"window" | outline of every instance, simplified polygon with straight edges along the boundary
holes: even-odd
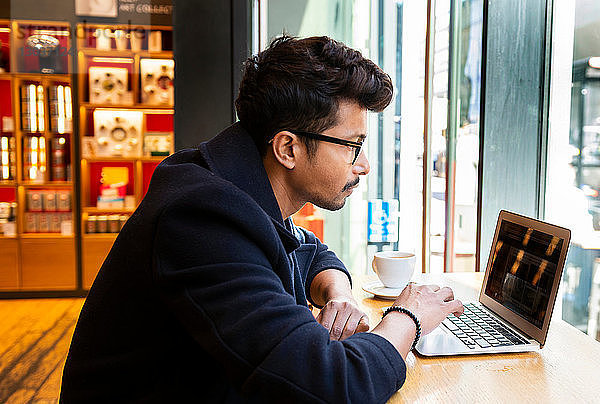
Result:
[[[556,55],[553,64],[553,89],[550,114],[550,136],[548,148],[548,172],[546,182],[546,219],[571,229],[572,237],[555,310],[563,319],[579,329],[600,340],[600,105],[600,3],[578,0],[555,11],[554,35],[557,39],[552,52]]]
[[[477,224],[477,191],[483,0],[466,0],[451,14],[451,0],[435,0],[435,9],[428,15],[428,2],[368,0],[318,0],[255,2],[255,44],[262,48],[273,38],[283,32],[298,36],[327,35],[357,49],[377,63],[391,76],[395,86],[395,99],[383,113],[370,115],[367,150],[372,172],[339,212],[317,211],[324,219],[324,240],[355,273],[364,273],[373,254],[380,249],[397,249],[413,251],[417,256],[417,270],[444,271],[475,271]],[[367,242],[367,205],[369,200],[398,200],[398,239],[394,242]],[[449,90],[454,91],[451,106],[456,112],[448,129]],[[448,87],[451,57],[450,51],[455,49],[452,87]],[[425,121],[425,106],[430,106],[430,117]],[[425,96],[425,84],[430,83],[431,91]],[[446,244],[453,253],[445,258]],[[452,26],[461,27],[454,32]]]

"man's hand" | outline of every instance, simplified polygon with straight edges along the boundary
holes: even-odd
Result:
[[[311,297],[316,304],[324,306],[315,319],[328,330],[332,340],[342,340],[358,332],[364,332],[369,330],[369,320],[367,315],[361,310],[353,297],[349,280],[345,273],[335,269],[327,269],[316,275],[312,282],[310,289]]]
[[[343,297],[328,301],[317,316],[316,320],[328,330],[330,335],[330,339],[335,340],[343,340],[352,335],[358,332],[364,332],[369,330],[369,322],[368,317],[363,311],[359,309],[358,305],[354,299],[350,297]]]
[[[398,305],[406,308],[415,314],[421,323],[422,331],[422,335],[426,335],[432,331],[451,313],[458,315],[462,314],[464,310],[461,302],[454,299],[453,291],[448,287],[441,288],[436,285],[418,285],[410,283],[402,292],[394,302],[394,305]]]
[[[422,336],[434,330],[444,319],[449,314],[461,315],[464,310],[462,303],[454,298],[453,291],[447,287],[441,288],[436,285],[418,285],[410,283],[395,300],[393,304],[401,306],[411,311],[420,320]],[[408,315],[398,312],[391,312],[371,331],[385,338],[394,345],[394,346],[405,360],[415,338],[416,328],[414,322]]]

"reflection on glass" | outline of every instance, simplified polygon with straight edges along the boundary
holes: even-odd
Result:
[[[452,270],[459,272],[475,270],[477,210],[477,195],[479,152],[479,127],[483,6],[482,0],[468,0],[462,2],[459,68],[460,117],[456,142],[454,218],[454,258]],[[443,268],[446,203],[447,130],[449,45],[450,0],[438,0],[436,2],[435,63],[434,80],[432,156],[433,160],[431,211],[431,272],[440,272]]]
[[[570,18],[572,24],[574,13],[574,26],[569,26],[572,31],[557,34],[567,38],[574,32],[572,48],[565,46],[564,57],[571,51],[572,80],[557,84],[570,90],[570,122],[563,132],[554,132],[546,161],[556,166],[547,179],[546,200],[546,218],[572,230],[571,244],[567,258],[557,303],[562,305],[562,318],[572,325],[600,340],[600,134],[600,67],[596,62],[600,52],[600,1],[577,0],[568,5],[569,9],[557,14],[557,18]],[[557,110],[550,120],[567,119]]]
[[[278,1],[260,2],[264,8],[256,11],[263,20],[255,23],[262,24],[266,31],[260,42],[266,45],[273,39],[283,33],[294,36],[305,37],[325,35],[361,51],[364,56],[376,60],[371,53],[371,24],[376,23],[371,14],[372,4],[371,0],[276,0]],[[367,269],[366,238],[366,229],[365,190],[371,179],[365,179],[360,182],[359,189],[349,197],[343,209],[332,213],[315,208],[315,212],[323,221],[325,242],[345,263],[351,272],[363,274]],[[378,136],[376,130],[369,126],[369,138]],[[369,143],[365,147],[365,152],[369,153]],[[377,163],[370,161],[371,166]]]
[[[416,271],[422,271],[423,190],[425,51],[427,20],[427,1],[375,0],[280,0],[267,2],[267,42],[283,32],[298,36],[327,35],[357,49],[377,63],[391,76],[395,87],[395,99],[384,113],[370,115],[366,150],[372,173],[361,183],[362,191],[354,193],[340,212],[322,212],[325,220],[325,242],[355,271],[364,272],[373,248],[393,248],[414,252],[416,256]],[[463,0],[462,7],[460,46],[460,113],[456,149],[456,171],[455,192],[454,205],[455,222],[454,271],[474,271],[475,265],[479,132],[483,0]],[[443,272],[446,200],[446,142],[445,131],[447,127],[450,0],[435,0],[435,19],[432,24],[434,34],[432,75],[433,79],[431,135],[431,193],[429,214],[431,250],[429,272]],[[369,246],[365,251],[366,239],[365,200],[374,198],[399,199],[399,242],[383,246]]]
[[[492,268],[486,289],[487,295],[541,329],[546,311],[555,277],[563,240],[557,237],[513,223],[503,221],[500,227],[498,238],[498,242],[492,263]]]

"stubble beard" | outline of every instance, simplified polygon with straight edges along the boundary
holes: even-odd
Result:
[[[331,211],[335,211],[339,210],[345,206],[346,199],[349,195],[342,197],[341,201],[337,199],[339,197],[351,188],[355,186],[359,183],[359,177],[355,180],[351,181],[346,184],[338,195],[333,199],[326,199],[322,197],[318,196],[314,196],[311,201],[315,205],[323,209]]]

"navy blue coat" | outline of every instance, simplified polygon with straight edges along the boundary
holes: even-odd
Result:
[[[405,363],[392,345],[382,337],[369,333],[356,334],[342,342],[330,340],[327,330],[317,323],[307,305],[312,278],[322,270],[332,267],[348,273],[337,257],[311,233],[294,227],[290,220],[283,220],[256,146],[243,127],[235,124],[197,149],[181,151],[166,159],[156,169],[146,196],[118,236],[88,295],[77,324],[64,370],[61,402],[151,401],[156,402],[384,402],[404,383],[406,370]]]

